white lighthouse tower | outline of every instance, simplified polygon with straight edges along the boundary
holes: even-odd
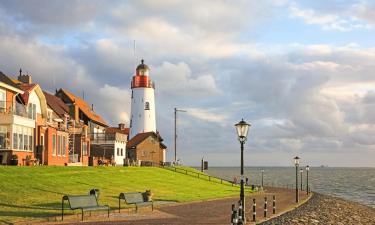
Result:
[[[155,108],[155,104],[154,89],[155,88],[154,84],[149,77],[149,67],[145,64],[143,58],[140,63],[136,69],[136,75],[132,79],[131,87],[132,91],[131,102],[131,109],[130,132],[129,139],[133,138],[133,137],[139,133],[152,132],[150,131],[156,132]]]

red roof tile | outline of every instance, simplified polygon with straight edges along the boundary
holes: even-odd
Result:
[[[76,103],[76,104],[85,115],[90,119],[102,125],[107,126],[108,126],[106,121],[100,116],[93,112],[86,102],[82,99],[81,98],[76,96],[68,91],[64,89],[60,89],[71,101]]]
[[[66,114],[69,114],[69,107],[59,98],[45,91],[43,91],[44,95],[45,95],[48,106],[57,114],[61,117],[63,117],[65,113]]]
[[[124,130],[117,128],[119,127],[110,127],[106,128],[106,133],[120,133],[124,134],[129,135],[129,128],[122,129]]]

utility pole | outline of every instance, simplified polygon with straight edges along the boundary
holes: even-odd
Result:
[[[175,149],[174,160],[175,165],[177,161],[177,112],[186,112],[188,111],[177,109],[178,108],[174,108],[174,134],[175,132],[174,137],[174,145]]]

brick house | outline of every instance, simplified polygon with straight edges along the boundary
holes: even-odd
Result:
[[[159,134],[154,132],[148,132],[144,133],[139,133],[128,141],[127,146],[127,158],[132,164],[132,162],[138,165],[143,165],[147,166],[164,164],[165,160],[165,155],[167,147],[163,144],[163,140]]]
[[[0,164],[10,164],[11,157],[14,155],[18,157],[18,163],[21,163],[24,158],[33,156],[34,146],[34,137],[35,121],[27,111],[27,108],[21,96],[24,92],[16,83],[0,71]],[[22,139],[22,142],[18,141]],[[23,141],[25,138],[26,142]]]
[[[45,91],[43,92],[47,102],[47,117],[45,133],[44,132],[45,138],[43,149],[44,155],[43,165],[67,165],[69,162],[69,150],[68,146],[69,140],[68,124],[69,116],[69,107],[59,98]]]
[[[89,165],[89,161],[90,151],[91,144],[90,135],[95,134],[103,134],[106,127],[108,127],[107,123],[89,107],[87,103],[82,99],[64,89],[61,89],[56,92],[55,96],[61,99],[64,103],[68,105],[69,109],[69,114],[70,120],[68,124],[69,130],[71,134],[69,148],[71,155],[70,161],[73,162],[79,163],[83,165]]]

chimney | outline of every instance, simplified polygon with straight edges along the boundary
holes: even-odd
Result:
[[[120,123],[119,125],[118,123],[118,126],[120,130],[124,130],[125,128],[125,124],[124,123]]]
[[[20,75],[18,77],[18,81],[19,81],[26,84],[30,84],[32,83],[32,79],[31,75],[22,75],[22,71],[20,68]]]
[[[91,109],[93,112],[94,110],[94,104],[92,104]]]

